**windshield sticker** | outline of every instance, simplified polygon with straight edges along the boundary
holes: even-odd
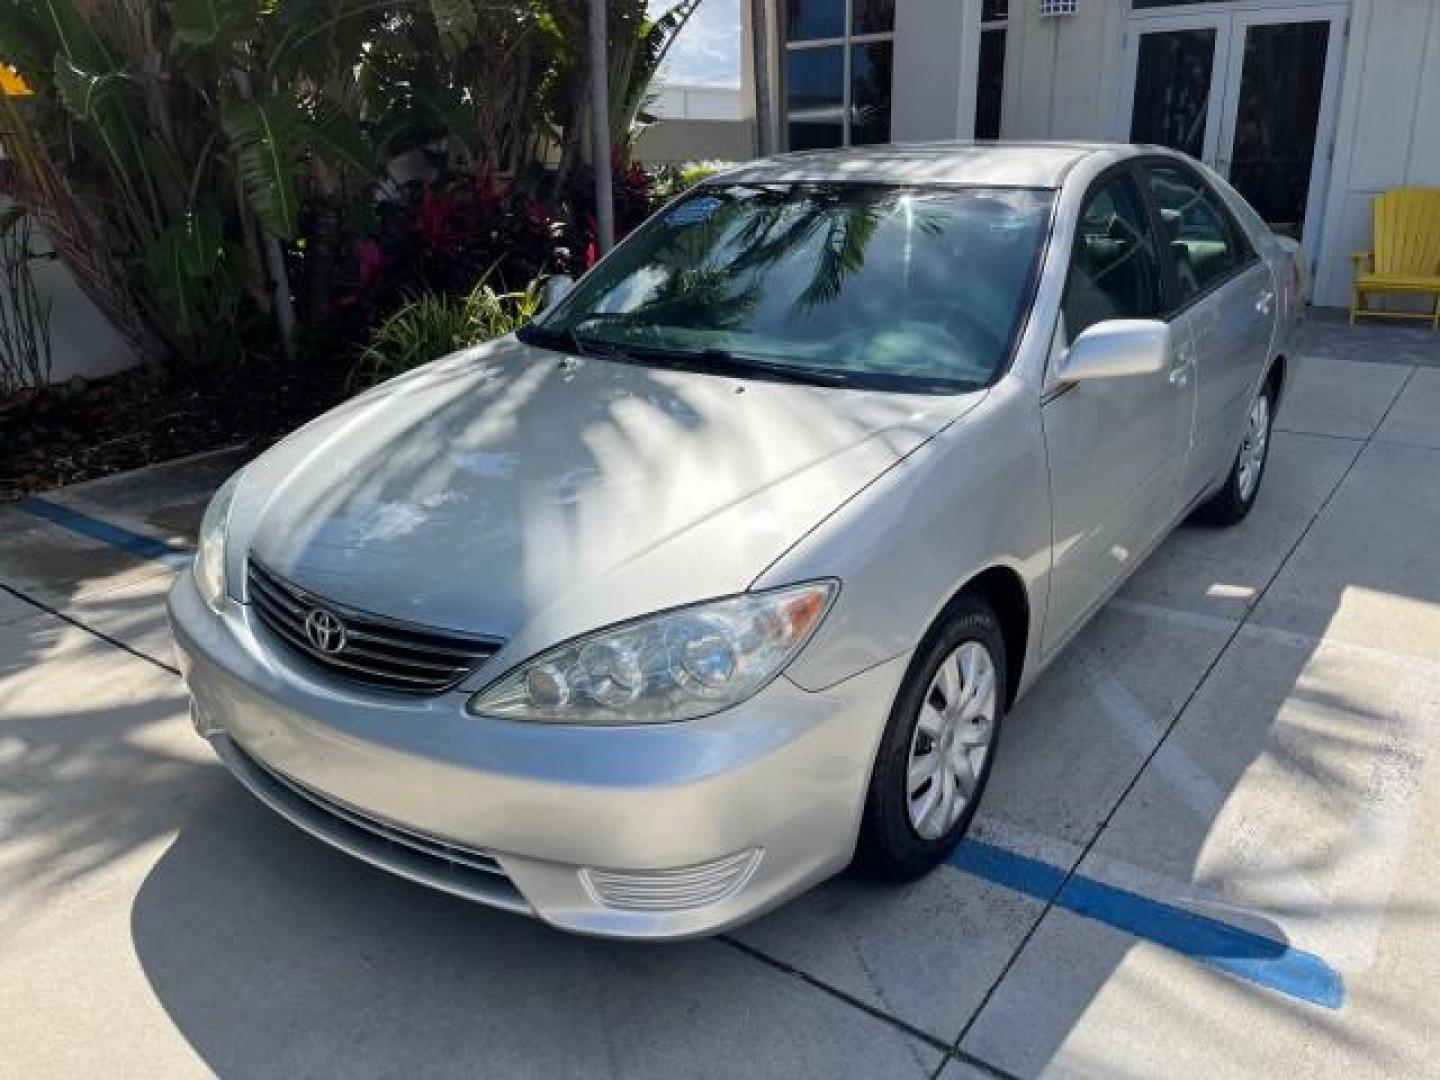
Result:
[[[665,219],[667,224],[677,227],[686,227],[698,224],[704,221],[717,209],[722,205],[722,200],[713,196],[703,196],[688,200],[675,207],[666,214]]]

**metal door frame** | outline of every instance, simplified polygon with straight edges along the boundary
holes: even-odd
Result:
[[[1121,48],[1125,65],[1113,120],[1114,135],[1121,141],[1129,141],[1138,72],[1139,38],[1146,33],[1212,28],[1216,34],[1202,161],[1228,179],[1233,150],[1246,35],[1251,27],[1300,22],[1330,23],[1315,143],[1301,244],[1313,264],[1319,248],[1338,120],[1340,87],[1349,22],[1349,3],[1336,0],[1292,0],[1284,4],[1266,3],[1262,0],[1240,0],[1208,6],[1129,10],[1121,24]]]

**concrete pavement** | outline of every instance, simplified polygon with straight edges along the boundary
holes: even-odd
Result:
[[[728,938],[679,946],[638,946],[578,940],[397,881],[319,845],[264,810],[233,783],[190,731],[163,621],[163,594],[175,566],[14,507],[0,509],[0,787],[0,1076],[336,1075],[858,1077],[1347,1075],[1440,1077],[1436,886],[1440,864],[1424,841],[1440,822],[1440,553],[1440,384],[1425,366],[1362,363],[1320,354],[1296,362],[1260,504],[1237,530],[1182,529],[1158,551],[1007,720],[997,770],[973,836],[952,866],[901,890],[841,877]],[[50,496],[50,502],[160,544],[185,545],[208,492],[235,463],[222,457],[83,486]]]

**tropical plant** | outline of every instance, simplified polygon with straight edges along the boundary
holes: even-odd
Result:
[[[540,309],[542,279],[537,278],[519,292],[497,293],[484,278],[462,297],[428,292],[408,300],[377,327],[372,339],[350,373],[349,386],[358,390],[386,380],[410,369],[466,347],[509,333],[531,319]]]
[[[677,165],[665,165],[656,169],[654,179],[654,195],[659,200],[667,201],[683,193],[710,176],[715,174],[721,167],[720,163],[709,161],[696,161]]]
[[[8,192],[44,217],[80,211],[75,246],[101,249],[122,268],[147,332],[133,337],[162,341],[168,354],[186,358],[239,346],[246,307],[275,315],[282,340],[291,336],[290,294],[280,242],[295,239],[308,175],[375,174],[373,156],[344,107],[361,38],[382,16],[360,0],[180,0],[12,0],[0,18],[0,53],[37,93],[22,106],[10,106],[3,136],[7,154],[16,146],[24,162]],[[68,265],[71,251],[57,245]]]
[[[357,250],[384,225],[385,202],[399,202],[391,164],[404,157],[440,200],[452,188],[491,183],[507,191],[506,222],[544,221],[544,240],[527,225],[510,236],[473,233],[477,220],[456,220],[464,280],[473,279],[476,262],[507,242],[532,246],[505,275],[533,274],[541,264],[580,269],[594,233],[588,178],[597,160],[615,168],[621,230],[650,210],[649,179],[636,180],[626,146],[652,75],[700,0],[683,0],[653,20],[643,0],[608,0],[613,153],[589,146],[585,0],[0,0],[0,62],[11,63],[35,93],[22,103],[0,97],[0,191],[27,208],[86,291],[145,356],[185,361],[291,348],[299,321],[316,338],[332,323],[353,324]]]
[[[33,277],[32,264],[39,257],[32,245],[33,226],[30,218],[20,208],[12,208],[0,214],[0,399],[23,387],[43,387],[48,384],[51,370],[50,302],[41,299]]]

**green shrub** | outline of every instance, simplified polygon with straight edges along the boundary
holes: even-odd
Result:
[[[662,166],[652,171],[653,193],[657,201],[666,201],[677,196],[726,167],[723,163],[711,161],[695,161],[682,164]]]
[[[521,292],[497,293],[483,278],[468,294],[460,296],[426,293],[409,300],[380,323],[349,376],[351,390],[359,390],[381,382],[452,352],[509,333],[531,319],[538,311],[542,302],[541,279],[534,280]]]

